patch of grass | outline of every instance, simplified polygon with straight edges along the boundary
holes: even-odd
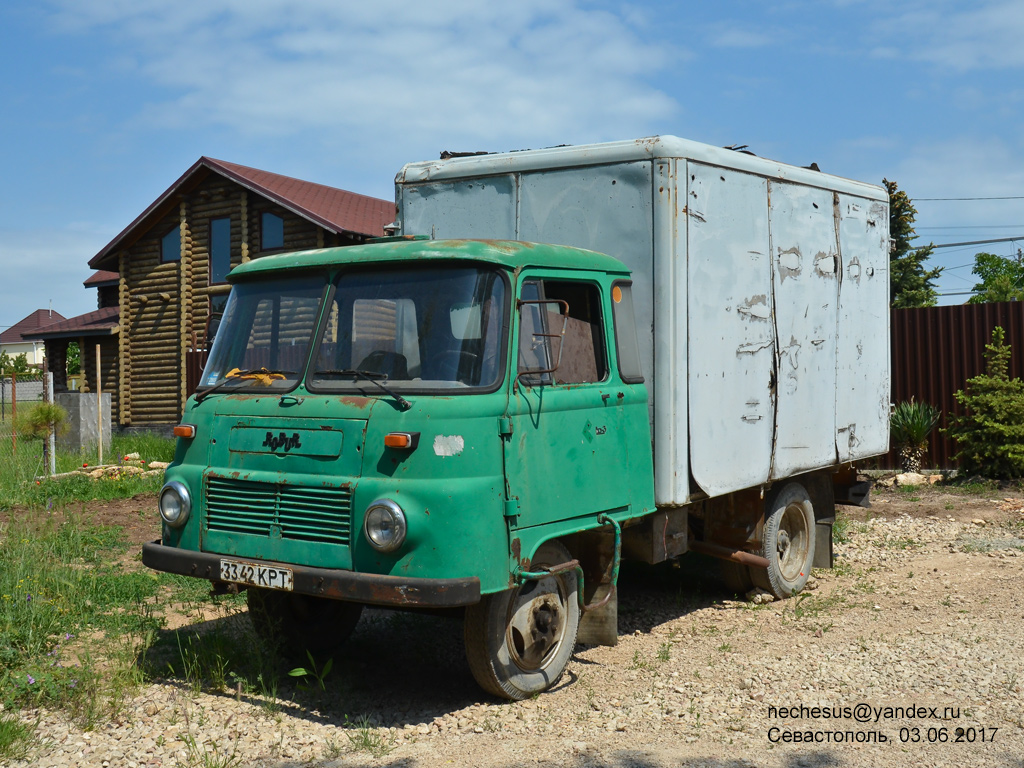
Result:
[[[34,739],[34,730],[32,726],[21,722],[14,716],[0,716],[0,761],[4,763],[28,759]]]
[[[848,543],[850,539],[851,519],[841,510],[837,510],[832,528],[833,540],[838,543]]]
[[[660,644],[657,654],[658,661],[665,662],[670,661],[672,643],[667,641]]]
[[[42,440],[19,437],[16,452],[12,452],[8,434],[0,436],[4,442],[0,449],[0,510],[19,506],[53,508],[61,508],[72,502],[126,498],[142,493],[156,493],[162,485],[162,477],[123,476],[96,480],[82,476],[64,478],[35,480],[46,473],[42,453]],[[126,455],[137,453],[143,461],[172,461],[174,453],[174,441],[151,434],[114,435],[110,446],[104,446],[104,465],[122,463]],[[98,457],[96,452],[62,452],[58,450],[55,463],[57,474],[83,468],[83,464],[95,467]]]
[[[999,485],[998,481],[973,477],[964,479],[958,478],[948,480],[943,483],[944,490],[948,493],[967,496],[989,495],[999,490]]]
[[[838,608],[846,603],[846,599],[841,595],[834,593],[827,596],[822,596],[806,593],[801,593],[792,599],[792,610],[793,618],[797,620],[815,619]]]
[[[920,548],[921,543],[908,537],[885,537],[884,539],[874,542],[874,546],[879,548],[904,550]]]
[[[182,740],[186,746],[187,758],[184,768],[233,768],[242,764],[242,759],[237,753],[238,746],[237,739],[233,743],[232,748],[229,753],[212,741],[200,742],[190,733],[183,735]]]
[[[353,751],[366,752],[375,758],[381,758],[393,751],[396,745],[395,735],[389,733],[385,735],[372,725],[368,717],[364,715],[353,725],[349,727],[348,737]]]
[[[120,711],[126,698],[144,678],[137,660],[144,657],[162,621],[153,611],[153,600],[163,586],[174,581],[161,575],[127,569],[119,560],[126,550],[120,528],[94,526],[86,520],[58,519],[42,510],[30,510],[0,527],[0,700],[7,709],[44,706],[58,710],[87,730]]]
[[[162,633],[156,640],[146,660],[145,669],[147,676],[181,681],[193,694],[203,691],[219,692],[232,691],[238,699],[243,695],[259,697],[261,705],[269,714],[279,710],[278,691],[283,661],[277,649],[256,636],[243,613],[244,599],[236,595],[223,595],[212,598],[208,595],[198,594],[184,601],[183,612],[193,617],[199,626],[188,626]],[[208,586],[205,582],[189,579],[204,588]],[[211,621],[209,615],[211,606],[216,619]]]

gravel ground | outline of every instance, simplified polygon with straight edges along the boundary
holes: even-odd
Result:
[[[459,621],[369,610],[327,680],[327,690],[272,704],[244,692],[200,693],[169,684],[147,686],[129,705],[122,720],[85,733],[48,712],[24,713],[43,743],[29,764],[59,768],[70,766],[489,766],[1024,766],[1024,608],[1021,597],[1024,550],[1024,501],[1014,498],[968,498],[926,488],[919,497],[895,490],[877,492],[873,511],[854,517],[837,549],[837,568],[816,573],[810,590],[790,601],[759,604],[725,593],[711,576],[716,563],[689,555],[678,568],[624,568],[620,594],[620,642],[615,648],[579,646],[558,688],[529,701],[499,704],[479,692],[464,662]],[[209,620],[238,628],[241,643],[247,642],[245,612]]]

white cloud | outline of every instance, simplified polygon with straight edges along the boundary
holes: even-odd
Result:
[[[1024,34],[1024,5],[1016,0],[991,0],[967,4],[945,0],[935,0],[927,3],[916,2],[895,5],[899,10],[894,14],[886,13],[875,25],[876,33],[886,41],[875,48],[875,55],[888,58],[903,57],[931,63],[941,68],[961,72],[996,69],[1017,68],[1024,66],[1024,47],[1019,43]]]
[[[373,3],[314,0],[296,4],[281,0],[157,2],[153,0],[97,0],[88,4],[62,0],[56,23],[66,33],[97,36],[119,53],[111,55],[111,65],[135,60],[141,75],[158,86],[151,101],[140,106],[136,119],[141,129],[220,125],[243,135],[279,138],[308,131],[347,133],[363,142],[357,151],[376,152],[397,141],[435,146],[464,143],[498,149],[555,141],[595,140],[640,135],[661,126],[678,113],[679,104],[649,84],[653,75],[677,63],[674,50],[653,45],[623,18],[608,11],[584,10],[576,2],[529,0],[508,5],[464,0],[410,3],[387,0]]]
[[[67,318],[96,309],[96,291],[83,288],[83,282],[94,272],[87,267],[87,262],[105,242],[104,237],[94,232],[69,228],[60,230],[50,229],[43,230],[7,229],[0,230],[0,266],[6,278],[0,283],[0,329],[12,325],[38,309],[52,308]]]

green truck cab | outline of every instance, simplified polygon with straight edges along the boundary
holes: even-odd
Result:
[[[233,269],[231,294],[197,392],[187,403],[160,499],[163,538],[144,547],[143,560],[151,568],[211,580],[217,589],[245,590],[256,630],[300,649],[325,650],[351,633],[365,604],[398,608],[464,608],[467,655],[474,676],[487,692],[517,700],[545,689],[559,679],[571,655],[584,610],[608,621],[621,549],[656,517],[647,388],[640,368],[629,271],[615,258],[575,248],[514,242],[398,238],[393,241],[264,257]]]

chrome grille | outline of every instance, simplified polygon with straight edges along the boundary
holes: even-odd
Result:
[[[269,536],[275,525],[280,529],[280,537],[284,539],[347,545],[350,540],[351,508],[351,491],[343,488],[307,487],[208,477],[206,481],[206,526],[207,530]]]

